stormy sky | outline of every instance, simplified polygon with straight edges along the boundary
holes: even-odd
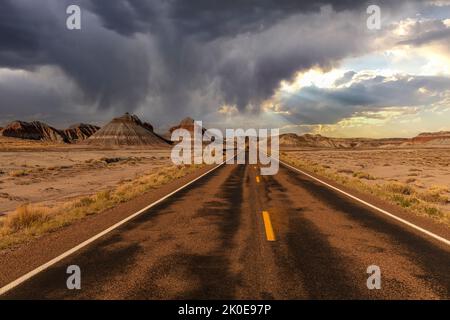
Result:
[[[406,136],[422,129],[450,129],[440,122],[442,115],[450,115],[450,1],[336,1],[260,0],[236,1],[194,0],[128,0],[118,1],[84,0],[1,0],[0,5],[0,126],[14,119],[45,121],[57,127],[64,127],[76,122],[103,124],[112,117],[128,111],[135,113],[162,131],[185,116],[204,121],[208,127],[278,127],[286,131],[322,133],[332,135],[373,135],[373,127],[379,128],[377,136]],[[81,30],[67,30],[66,25],[66,9],[71,3],[81,7]],[[381,30],[368,30],[366,23],[368,16],[366,9],[372,3],[381,8]]]

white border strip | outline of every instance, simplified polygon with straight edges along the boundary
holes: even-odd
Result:
[[[416,230],[421,232],[446,245],[450,246],[450,240],[448,240],[425,229],[418,226],[384,210],[361,199],[348,193],[325,182],[307,173],[284,162],[279,160],[280,163],[289,168],[317,181],[338,192],[343,194],[348,197],[361,203],[398,221]]]
[[[6,285],[0,289],[0,295],[2,295],[26,281],[39,273],[43,271],[79,250],[85,247],[108,233],[114,230],[146,211],[190,185],[223,165],[227,161],[225,161],[204,173],[198,177],[182,186],[156,201],[135,213],[120,221],[112,226],[92,237],[44,264],[31,271],[12,282]]]

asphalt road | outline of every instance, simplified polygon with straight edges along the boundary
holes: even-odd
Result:
[[[450,250],[445,246],[326,187],[300,174],[283,167],[276,176],[259,176],[259,169],[252,165],[225,165],[128,223],[27,281],[0,298],[7,299],[347,299],[450,299]],[[66,270],[69,265],[78,265],[81,269],[81,290],[68,290],[66,286]],[[366,283],[369,274],[365,272],[369,265],[378,265],[381,271],[381,289],[368,290]]]

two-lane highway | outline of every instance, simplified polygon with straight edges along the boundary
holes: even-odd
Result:
[[[224,165],[122,226],[66,258],[5,294],[2,298],[69,299],[307,299],[336,299],[351,298],[374,299],[450,299],[450,251],[448,247],[397,222],[299,173],[282,166],[276,176],[259,176],[259,168],[253,165]],[[78,265],[81,269],[81,290],[68,290],[66,286],[66,270],[69,265]],[[368,275],[366,271],[369,265],[379,265],[382,275],[382,289],[370,291],[366,285]]]

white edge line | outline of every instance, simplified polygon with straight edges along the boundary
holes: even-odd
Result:
[[[10,283],[0,288],[0,295],[2,295],[26,281],[39,273],[43,271],[79,250],[100,238],[110,232],[114,230],[146,211],[168,198],[215,170],[224,164],[227,160],[221,163],[189,182],[149,205],[115,224],[94,236],[56,257],[44,264],[38,267],[22,276]]]
[[[449,246],[450,246],[450,240],[448,240],[427,230],[416,225],[395,215],[388,212],[359,198],[348,193],[321,180],[303,171],[288,164],[283,161],[279,160],[283,165],[301,173],[319,182],[336,191],[345,195],[350,198],[355,200],[390,217],[400,222],[433,238]]]
[[[38,267],[1,288],[0,289],[0,295],[2,295],[26,281],[34,276],[86,246],[129,221],[183,189],[223,165],[227,160],[225,161],[196,178],[142,209],[101,232],[51,260],[44,264]],[[431,232],[392,214],[367,202],[352,195],[329,184],[303,171],[288,164],[283,161],[279,160],[280,163],[317,181],[325,185],[330,188],[343,194],[390,217],[411,227],[445,244],[450,246],[450,241]]]

